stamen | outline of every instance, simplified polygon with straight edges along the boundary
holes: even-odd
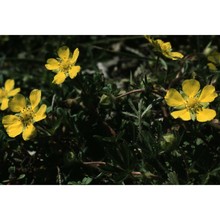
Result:
[[[189,98],[186,100],[185,105],[188,110],[193,113],[199,113],[197,112],[202,110],[202,105],[199,103],[198,98],[192,97],[194,98]]]
[[[35,114],[34,113],[31,107],[29,106],[27,107],[22,109],[21,114],[20,112],[20,117],[22,122],[25,126],[29,126],[28,125],[33,123],[33,119]]]

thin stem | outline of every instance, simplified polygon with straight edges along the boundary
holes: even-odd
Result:
[[[102,165],[106,165],[106,162],[100,161],[92,161],[90,162],[83,162],[84,165],[99,166]]]
[[[121,98],[128,95],[135,93],[141,93],[145,91],[145,89],[135,89],[137,90],[133,90],[121,95],[117,96],[116,99]]]

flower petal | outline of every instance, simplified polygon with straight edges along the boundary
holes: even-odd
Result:
[[[76,48],[73,53],[72,59],[71,60],[71,64],[75,64],[78,58],[79,54],[79,50],[80,49]]]
[[[159,52],[163,52],[162,48],[164,43],[161,39],[155,39],[157,40],[153,40],[152,43],[156,50],[161,51]]]
[[[14,137],[22,133],[23,127],[23,125],[19,117],[18,117],[14,115],[7,115],[3,117],[2,122],[3,125],[6,130],[6,131],[10,137]]]
[[[170,42],[164,42],[166,43],[159,41],[158,41],[160,45],[162,50],[165,52],[171,52],[172,48]]]
[[[49,70],[56,70],[60,68],[60,62],[53,58],[51,58],[47,60],[47,64],[45,64],[45,67]]]
[[[194,79],[190,79],[188,80],[184,80],[182,84],[182,89],[185,94],[189,97],[190,97],[190,98],[195,96],[198,92],[200,88],[200,84],[199,81],[198,81]]]
[[[22,109],[26,107],[26,101],[24,96],[20,94],[17,94],[17,95],[13,97],[13,98],[9,103],[9,108],[12,109],[10,110],[14,112],[18,112],[22,111]]]
[[[214,119],[214,118],[216,115],[216,111],[212,109],[203,109],[196,114],[197,121],[202,122],[210,121],[210,120]]]
[[[7,96],[6,95],[5,91],[4,90],[0,88],[0,98]]]
[[[13,79],[8,79],[7,81],[6,79],[5,85],[5,89],[7,92],[11,91],[14,87],[15,82],[14,81]]]
[[[14,89],[9,92],[8,93],[8,97],[14,96],[20,92],[20,88],[15,88],[17,89]]]
[[[57,84],[61,84],[65,81],[66,77],[67,76],[63,73],[65,72],[58,72],[54,77],[53,81],[51,82]]]
[[[2,99],[1,110],[4,110],[8,108],[8,104],[9,100],[8,98],[4,98]]]
[[[204,87],[200,95],[198,100],[200,101],[198,102],[211,102],[218,96],[216,92],[215,91],[215,87],[211,85],[208,85]]]
[[[66,46],[64,46],[58,49],[58,55],[63,61],[67,61],[69,59],[70,51],[68,47]]]
[[[30,124],[26,126],[22,134],[22,136],[25,141],[29,140],[35,136],[36,136],[37,131],[33,124]]]
[[[170,55],[171,56],[173,60],[175,60],[183,58],[183,54],[182,54],[178,52],[171,52]]]
[[[189,111],[186,109],[182,109],[184,110],[180,110],[172,112],[171,114],[175,119],[180,118],[185,121],[191,120],[191,116]]]
[[[183,105],[185,105],[185,101],[179,92],[175,89],[172,88],[168,90],[166,96],[165,95],[165,100],[167,104],[168,105],[172,107],[177,107]]]
[[[46,118],[46,114],[45,114],[47,107],[44,103],[35,114],[34,119],[35,122],[42,120],[42,119]]]
[[[32,108],[33,109],[35,109],[39,103],[41,99],[41,90],[35,89],[33,90],[32,90],[29,97]]]
[[[71,79],[75,78],[76,77],[78,72],[80,71],[81,67],[79,66],[75,66],[71,67],[71,69],[69,71],[69,75]]]

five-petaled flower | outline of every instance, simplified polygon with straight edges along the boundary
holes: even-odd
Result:
[[[23,95],[19,94],[13,97],[9,104],[9,109],[10,107],[11,111],[16,113],[18,114],[12,115],[7,115],[3,117],[2,122],[3,125],[6,130],[6,131],[10,137],[15,137],[21,134],[22,132],[22,136],[25,141],[30,139],[36,135],[36,128],[34,127],[34,123],[46,118],[46,114],[45,114],[47,106],[43,104],[38,108],[41,98],[41,91],[36,89],[34,89],[30,94],[29,99],[29,103],[27,103],[25,98]]]
[[[182,91],[184,91],[180,94],[177,90],[172,88],[167,91],[165,98],[165,100],[168,106],[173,107],[178,111],[172,111],[171,115],[176,119],[176,118],[180,118],[185,121],[191,120],[195,120],[195,119],[200,122],[204,122],[212,120],[216,115],[216,114],[215,110],[207,108],[210,102],[215,101],[213,100],[217,97],[217,93],[215,91],[215,87],[211,85],[206,85],[200,92],[200,84],[197,80],[193,79],[189,79],[182,82]]]
[[[52,83],[58,84],[62,84],[68,76],[72,79],[76,77],[81,68],[80,66],[75,66],[75,64],[78,58],[79,54],[79,50],[77,47],[74,51],[73,54],[71,54],[69,48],[65,46],[64,46],[60,48],[59,48],[57,53],[58,53],[59,58],[55,59],[56,58],[51,58],[47,60],[47,64],[45,66],[48,70],[52,70],[52,71],[57,73],[54,77]]]
[[[14,89],[14,85],[15,83],[13,79],[9,79],[5,81],[5,86],[2,88],[0,88],[0,102],[1,106],[0,109],[2,110],[6,110],[8,107],[9,99],[14,96],[20,92],[20,88],[18,88]]]
[[[172,47],[170,43],[171,42],[165,42],[160,39],[155,39],[157,40],[152,39],[150,36],[146,35],[145,37],[150,43],[151,44],[152,44],[156,51],[160,52],[161,53],[166,57],[170,59],[175,60],[183,58],[183,54],[182,54],[178,52],[172,52]]]

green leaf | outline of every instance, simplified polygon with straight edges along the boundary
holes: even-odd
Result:
[[[175,171],[173,172],[168,173],[167,177],[168,175],[168,180],[171,184],[175,185],[179,185],[179,183],[177,175]]]
[[[152,104],[150,104],[150,106],[149,104],[143,113],[142,112],[141,118],[143,118],[144,117],[146,113],[148,113],[151,108],[152,108]]]
[[[126,115],[131,117],[138,118],[138,116],[128,112],[122,112],[122,114]]]

